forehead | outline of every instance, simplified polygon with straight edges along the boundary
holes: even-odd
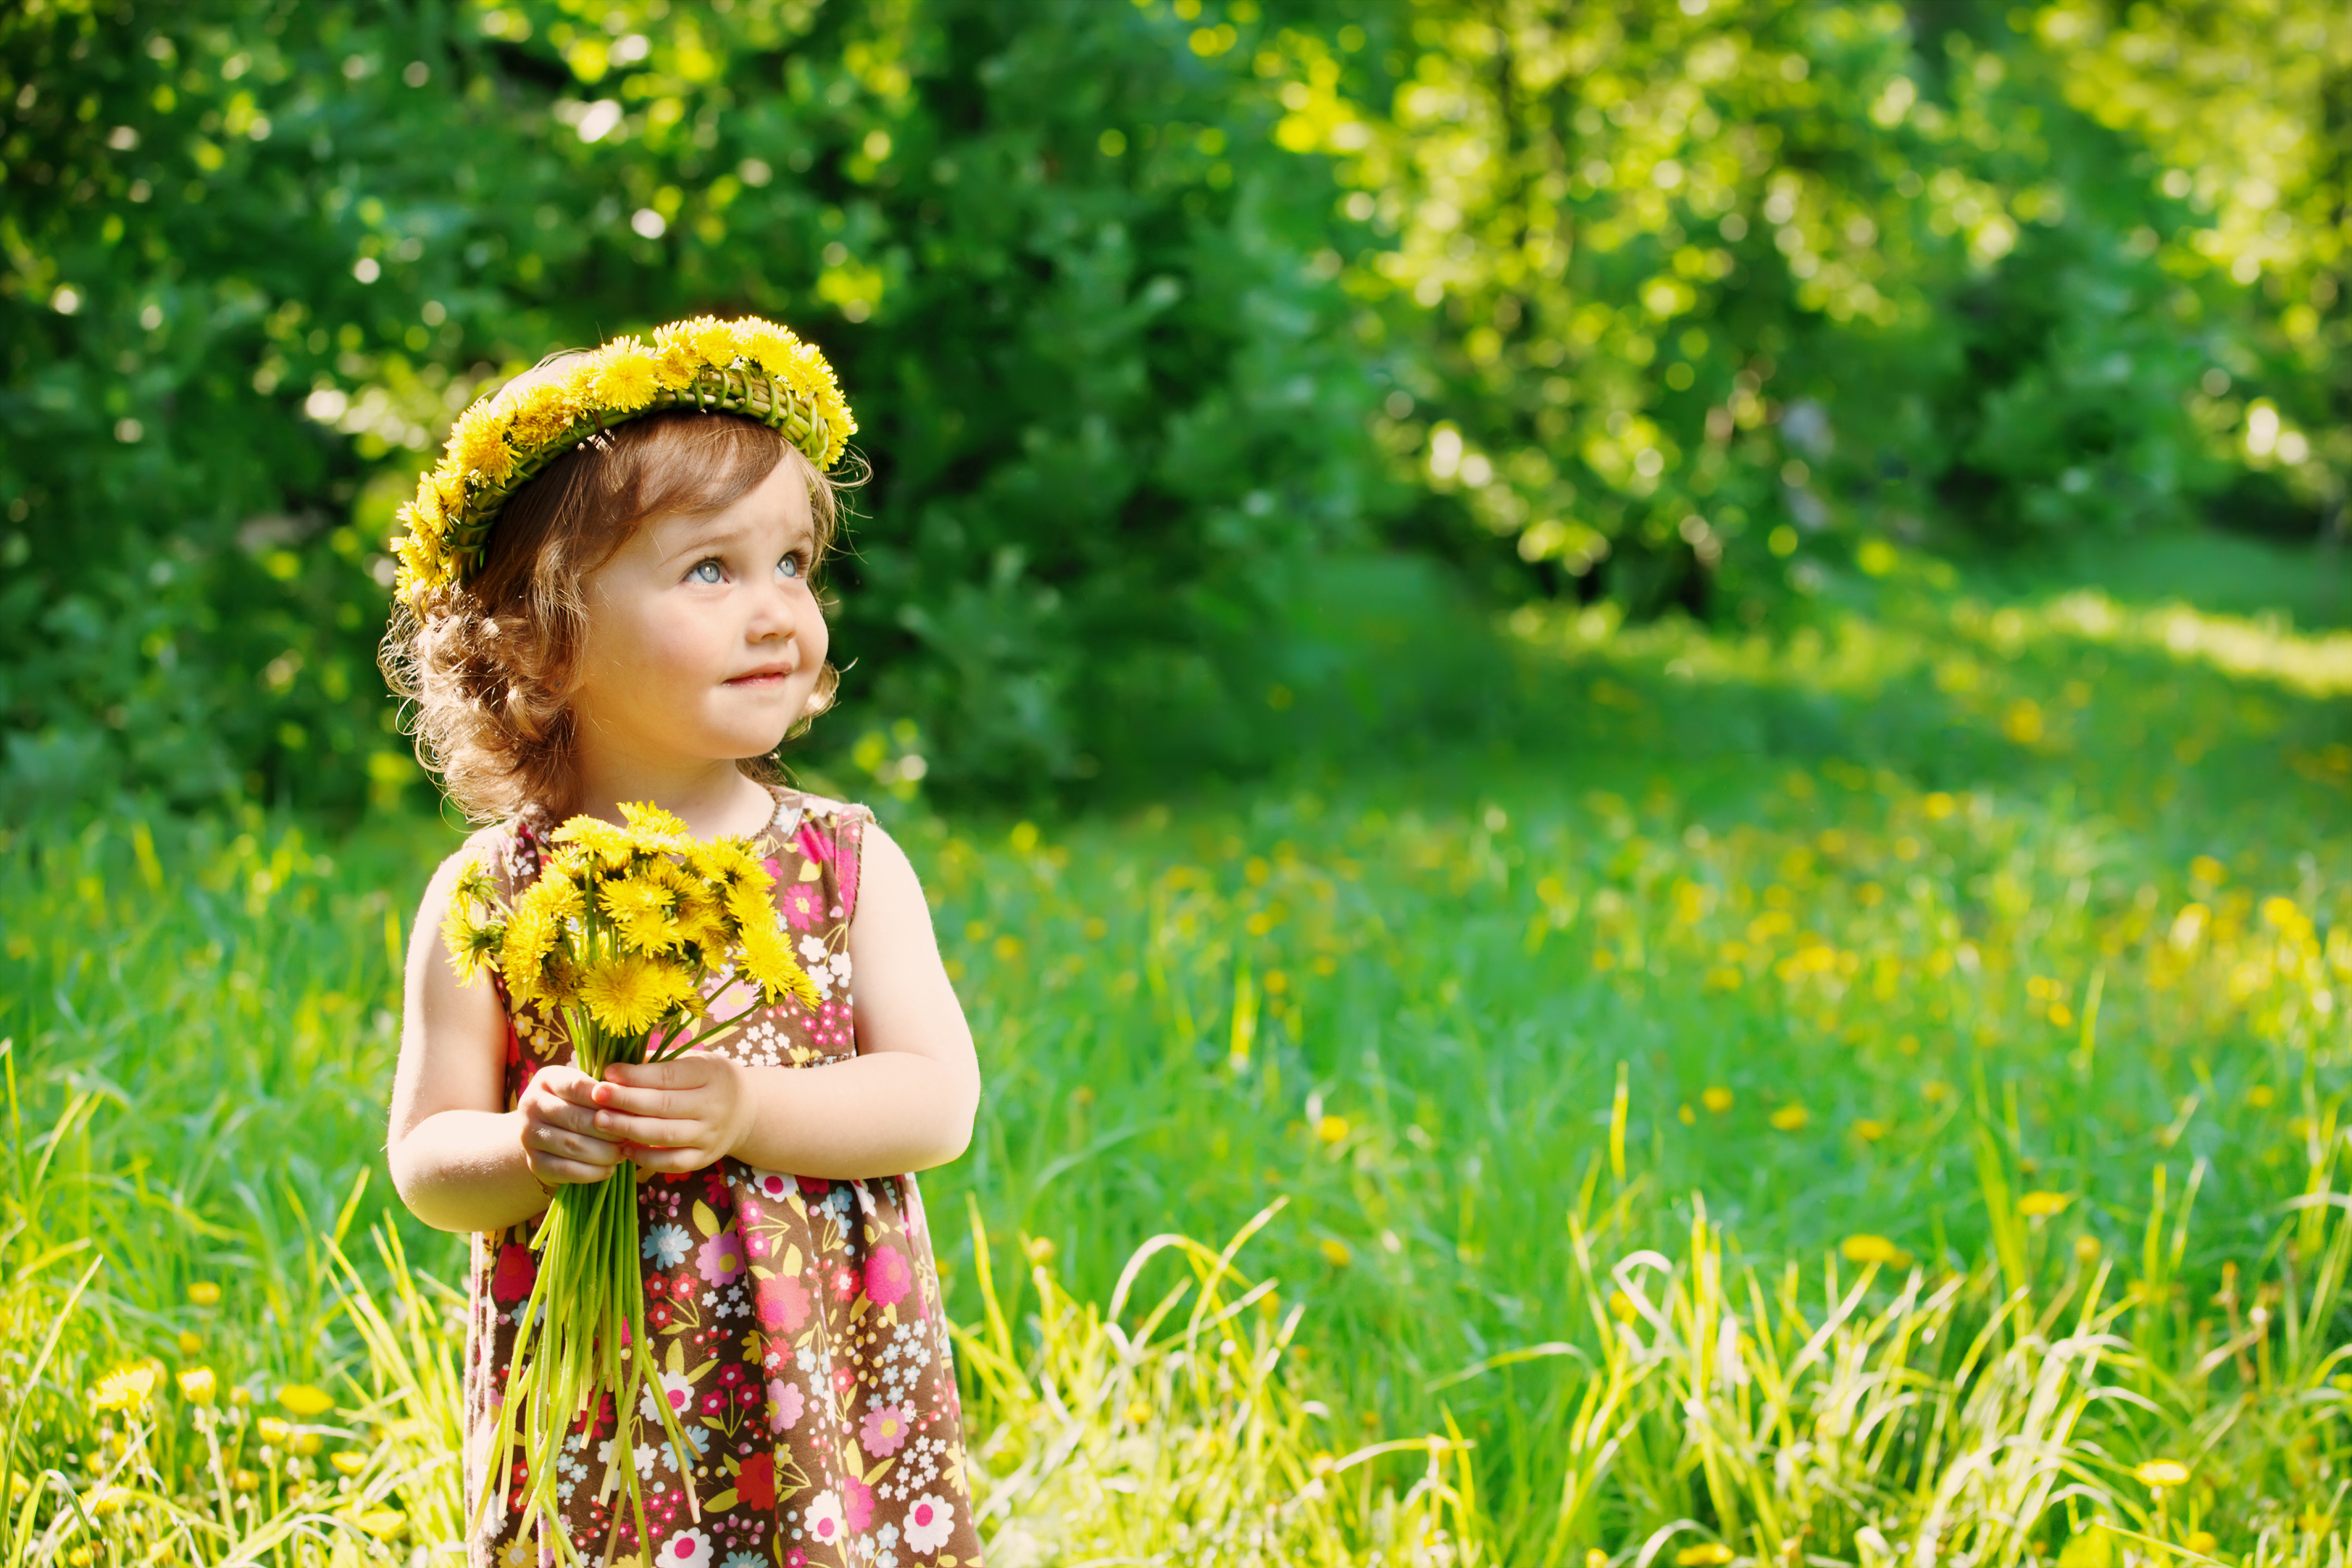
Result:
[[[718,510],[670,511],[649,519],[637,531],[637,540],[660,553],[722,541],[804,542],[814,537],[814,520],[805,476],[789,457],[778,462],[764,479],[732,503]]]

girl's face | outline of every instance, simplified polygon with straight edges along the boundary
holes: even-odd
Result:
[[[714,514],[662,517],[640,526],[612,558],[587,579],[588,626],[579,686],[571,700],[583,745],[652,767],[760,756],[772,750],[802,714],[815,688],[828,651],[827,629],[809,580],[816,547],[810,502],[801,467],[787,459],[738,502]]]

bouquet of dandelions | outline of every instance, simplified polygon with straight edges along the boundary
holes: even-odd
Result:
[[[697,840],[675,816],[648,805],[623,805],[625,827],[582,816],[559,826],[537,881],[508,905],[478,861],[458,880],[443,932],[458,973],[469,982],[489,968],[502,976],[511,1006],[531,1004],[569,1039],[577,1068],[598,1079],[612,1063],[664,1060],[695,1048],[789,994],[814,1007],[818,998],[780,930],[771,875],[743,839]],[[563,1441],[572,1426],[593,1440],[602,1398],[612,1395],[615,1420],[600,1501],[620,1489],[605,1554],[608,1563],[625,1510],[634,1518],[640,1544],[647,1539],[636,1458],[641,1391],[662,1386],[647,1345],[639,1247],[636,1165],[625,1162],[625,1179],[560,1186],[533,1240],[540,1266],[519,1321],[508,1388],[471,1528],[478,1529],[491,1493],[506,1497],[508,1468],[520,1436],[529,1479],[522,1510],[526,1532],[543,1522],[566,1561],[578,1559],[554,1507]],[[686,1479],[695,1458],[667,1398],[651,1398],[645,1408],[657,1416]],[[732,1017],[712,1018],[713,999],[749,988],[751,997]],[[697,1521],[699,1504],[689,1479],[684,1488]]]

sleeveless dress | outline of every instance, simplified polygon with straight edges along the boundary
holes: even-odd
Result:
[[[639,1227],[651,1348],[667,1397],[698,1457],[683,1482],[648,1402],[636,1451],[651,1547],[640,1542],[625,1505],[612,1560],[620,1568],[982,1568],[966,1474],[959,1396],[924,1209],[913,1174],[841,1181],[760,1170],[729,1157],[698,1172],[641,1180]],[[791,998],[711,1047],[749,1066],[816,1069],[855,1056],[847,930],[856,894],[865,808],[776,788],[776,814],[753,844],[777,882],[779,915],[822,999],[814,1014]],[[478,1498],[511,1362],[518,1316],[535,1279],[531,1221],[471,1237],[466,1381],[466,1500]],[[558,1487],[561,1521],[581,1557],[600,1564],[614,1521],[601,1497],[613,1426],[608,1394],[595,1431],[571,1434]],[[473,1568],[542,1568],[557,1560],[551,1541],[524,1538],[520,1510],[524,1467],[518,1448],[506,1479],[506,1507],[493,1500],[467,1549]],[[509,1110],[539,1067],[570,1060],[570,1047],[529,1010],[511,1007],[503,1091]],[[488,870],[511,900],[538,877],[544,830],[525,816],[492,851]],[[694,1487],[701,1519],[693,1521],[681,1485]]]

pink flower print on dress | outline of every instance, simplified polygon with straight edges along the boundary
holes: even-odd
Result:
[[[828,1489],[819,1493],[803,1513],[802,1527],[808,1539],[821,1545],[840,1546],[846,1533],[842,1501],[837,1492]]]
[[[807,930],[815,924],[823,915],[822,903],[814,886],[807,884],[793,884],[786,887],[782,893],[782,910],[789,924],[795,930]]]
[[[798,1279],[781,1276],[772,1276],[758,1279],[756,1307],[761,1327],[772,1332],[796,1334],[808,1321],[812,1302],[811,1292]]]
[[[907,1258],[896,1247],[886,1245],[878,1249],[867,1261],[865,1268],[865,1291],[878,1306],[894,1307],[906,1297],[914,1281],[913,1270]]]
[[[949,1540],[953,1522],[953,1512],[949,1504],[935,1495],[926,1494],[918,1498],[906,1515],[905,1540],[911,1550],[927,1555],[935,1554]]]
[[[747,1268],[747,1258],[740,1235],[732,1224],[702,1244],[698,1253],[697,1267],[703,1279],[713,1287],[732,1283]]]
[[[751,1184],[754,1192],[766,1203],[782,1204],[795,1186],[795,1178],[789,1174],[756,1170],[750,1173]]]
[[[711,1556],[711,1547],[708,1537],[700,1530],[689,1529],[678,1533],[661,1544],[658,1552],[659,1568],[708,1568]]]
[[[844,1500],[846,1525],[852,1531],[864,1531],[871,1523],[874,1500],[871,1488],[855,1476],[845,1476],[843,1482]]]
[[[767,1384],[769,1423],[772,1432],[782,1433],[792,1429],[803,1413],[805,1405],[804,1395],[797,1384],[778,1378]]]
[[[889,1457],[903,1447],[909,1434],[915,1415],[911,1402],[897,1405],[880,1405],[867,1413],[860,1429],[860,1442],[868,1455],[877,1458]]]

